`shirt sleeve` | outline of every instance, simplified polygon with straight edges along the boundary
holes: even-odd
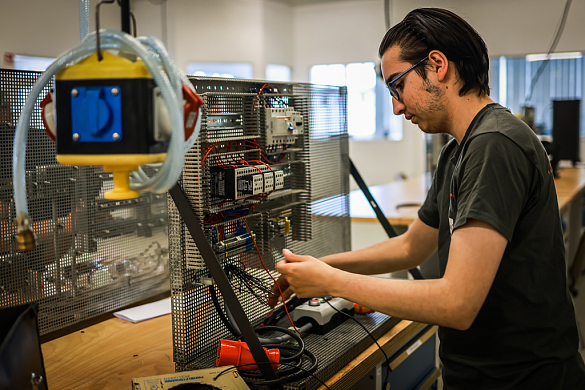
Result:
[[[435,171],[431,184],[431,186],[423,203],[418,212],[419,219],[424,223],[432,228],[439,229],[440,219],[439,211],[438,207],[437,184],[437,171]]]
[[[524,206],[528,200],[536,168],[520,148],[506,136],[499,133],[488,133],[477,136],[470,141],[462,161],[457,179],[457,212],[453,226],[454,230],[466,224],[469,219],[474,219],[490,224],[509,241],[511,241],[516,224]]]

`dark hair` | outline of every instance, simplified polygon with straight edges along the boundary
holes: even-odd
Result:
[[[400,49],[400,59],[413,65],[421,60],[433,50],[438,50],[445,54],[448,60],[454,63],[463,85],[458,93],[461,97],[474,88],[479,88],[478,96],[490,93],[489,80],[489,58],[486,44],[474,28],[459,16],[447,10],[436,8],[420,8],[412,11],[399,23],[388,30],[381,43],[379,50],[380,59],[390,47],[398,45]],[[415,70],[426,81],[426,74],[424,67],[419,67]]]

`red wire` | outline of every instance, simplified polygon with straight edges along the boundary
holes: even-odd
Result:
[[[203,157],[201,162],[201,166],[202,166],[205,160],[209,154],[217,144],[219,144],[223,141],[218,141],[207,148],[207,151]]]
[[[261,161],[257,160],[251,160],[247,162],[253,162],[265,165],[267,167],[273,172],[272,168],[267,164]]]
[[[272,275],[268,270],[263,261],[258,247],[256,243],[255,239],[245,219],[240,219],[243,221],[246,226],[247,229],[251,236],[258,254],[261,263],[264,269],[268,274],[278,288],[282,298],[283,294],[281,290],[280,287]],[[304,337],[303,336],[294,324],[291,317],[290,316],[286,303],[283,302],[284,308],[291,323],[296,332],[302,337]]]

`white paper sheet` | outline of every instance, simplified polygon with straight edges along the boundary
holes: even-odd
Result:
[[[113,313],[116,317],[130,322],[135,323],[171,313],[171,297],[163,300],[143,305],[120,311]]]

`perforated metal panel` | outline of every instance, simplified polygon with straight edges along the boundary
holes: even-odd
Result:
[[[55,145],[44,132],[39,103],[51,86],[44,89],[35,106],[28,135],[26,159],[26,182],[30,217],[40,245],[33,252],[19,253],[15,250],[13,236],[16,230],[12,222],[15,216],[12,182],[12,149],[15,127],[28,93],[40,73],[0,69],[0,92],[2,107],[0,111],[1,195],[0,306],[11,306],[33,301],[40,302],[39,326],[42,335],[103,313],[111,311],[168,290],[169,282],[166,197],[162,195],[145,194],[136,199],[124,201],[110,201],[103,198],[104,192],[114,187],[111,175],[99,167],[83,166],[65,166],[58,164],[55,158]]]
[[[225,257],[218,256],[236,294],[252,325],[258,325],[268,312],[267,293],[260,288],[251,293],[244,282],[229,270],[239,266],[267,290],[273,283],[267,270],[275,277],[274,264],[282,259],[282,248],[288,248],[299,254],[307,254],[317,257],[350,250],[348,138],[346,124],[346,88],[294,83],[282,83],[206,78],[191,78],[193,83],[204,101],[200,138],[185,158],[183,175],[179,183],[201,222],[210,243],[216,243],[223,232],[238,231],[238,223],[245,224],[255,235],[258,249]],[[169,196],[169,233],[172,297],[174,357],[178,371],[208,367],[215,364],[219,338],[234,338],[225,328],[213,304],[209,285],[214,283],[173,202]],[[279,150],[279,156],[265,160],[272,169],[285,171],[284,190],[272,192],[265,197],[249,196],[236,201],[221,199],[211,193],[212,182],[210,173],[215,167],[260,160],[262,153],[272,149],[266,143],[266,108],[289,107],[302,114],[305,132],[299,135],[295,143]],[[355,325],[343,324],[325,337],[310,335],[305,340],[307,346],[321,361],[317,375],[325,380],[340,369],[371,343],[364,331],[355,332]],[[388,321],[388,316],[377,314],[360,319],[368,329],[378,336],[392,327],[396,320]],[[278,217],[290,219],[291,233],[284,235],[274,234],[271,223]],[[309,378],[288,387],[310,389],[318,387],[317,380]],[[234,215],[233,210],[248,208],[242,215]],[[255,140],[245,144],[244,139]],[[219,300],[223,308],[223,300],[220,295]]]

